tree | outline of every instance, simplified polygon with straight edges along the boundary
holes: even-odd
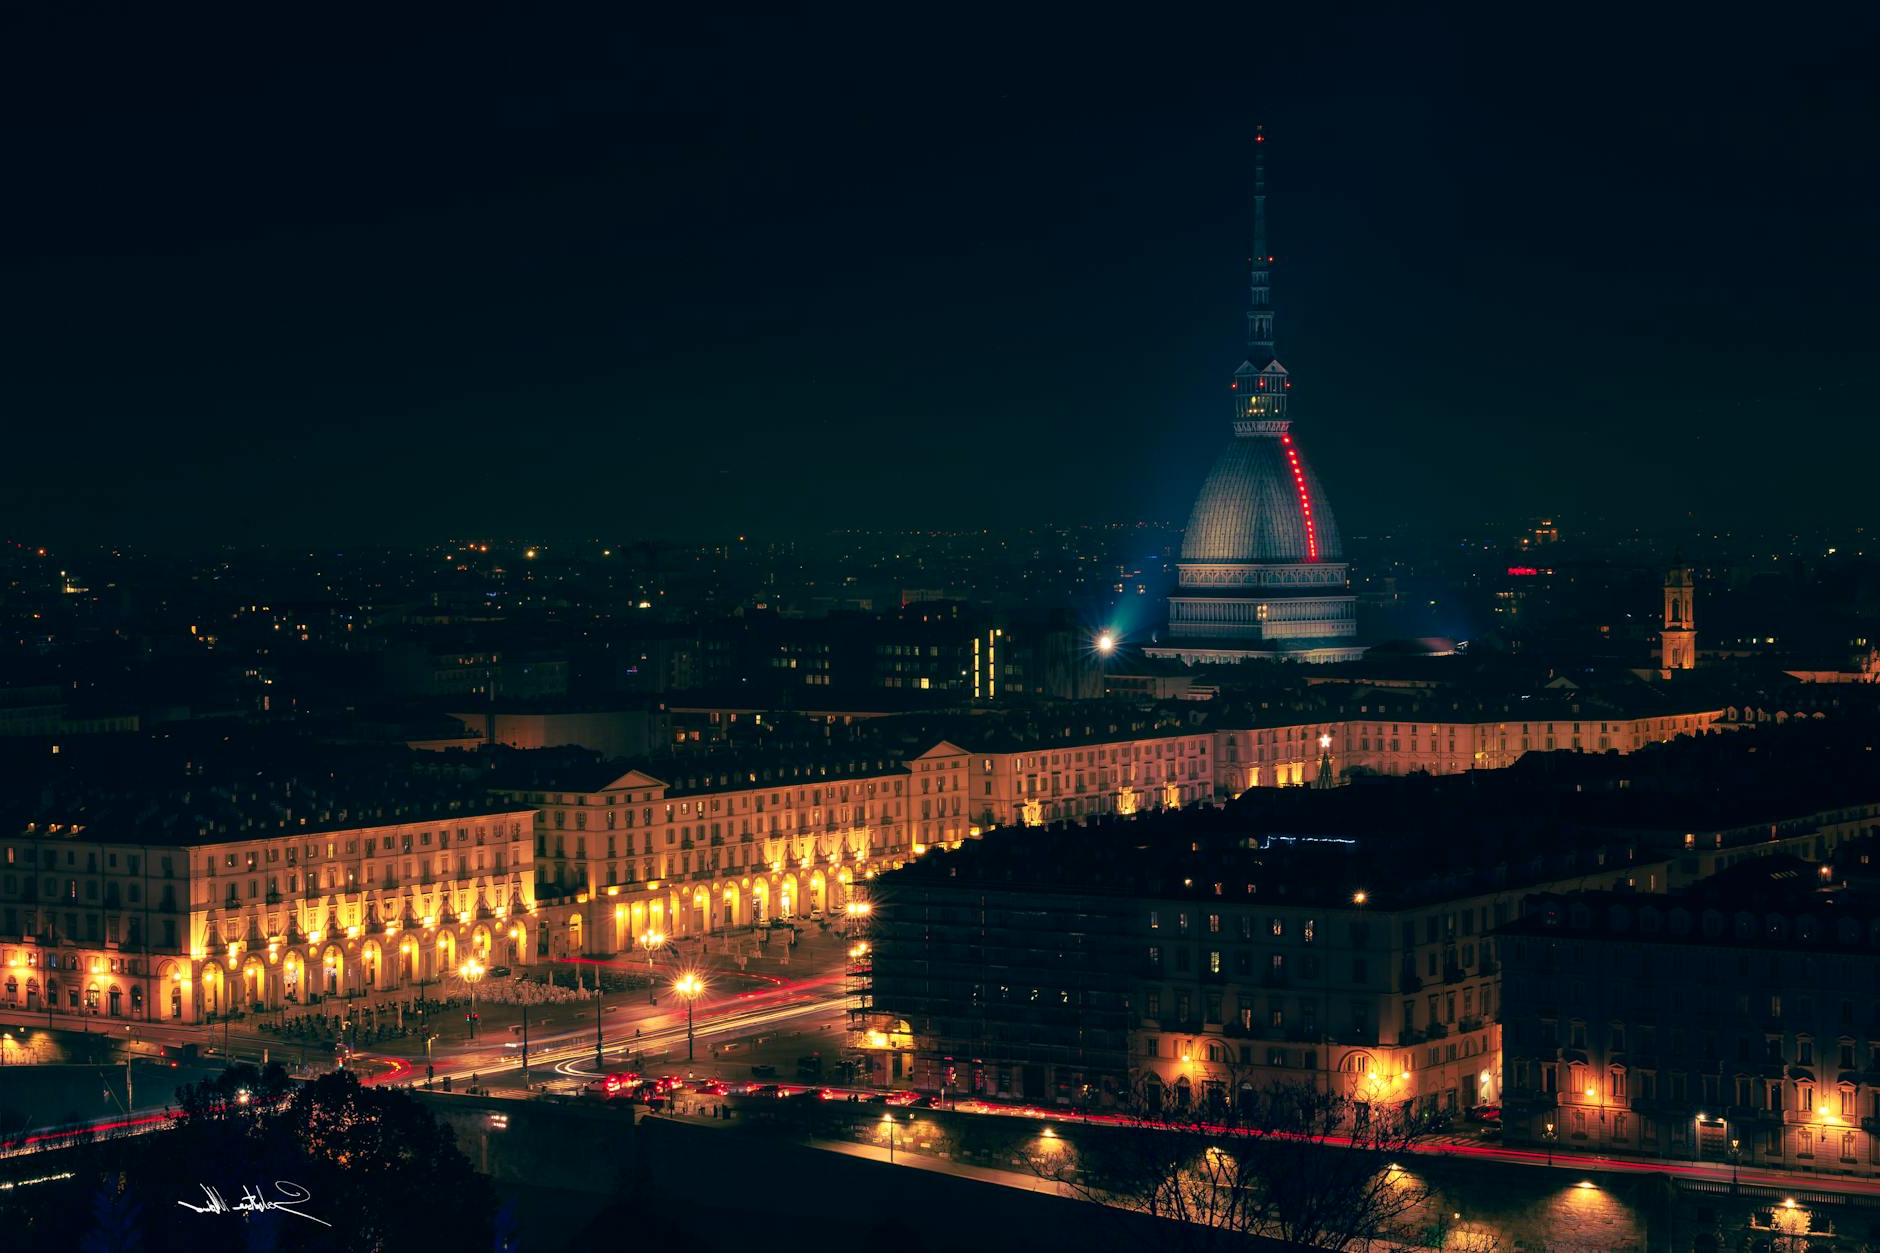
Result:
[[[306,1163],[307,1180],[299,1180],[313,1195],[308,1207],[343,1234],[340,1248],[374,1251],[423,1247],[479,1248],[491,1246],[497,1205],[493,1189],[457,1147],[453,1135],[414,1098],[397,1090],[363,1087],[351,1071],[339,1069],[302,1086],[272,1130],[297,1146]],[[416,1197],[448,1198],[448,1204],[413,1205]]]
[[[265,1070],[244,1064],[228,1068],[212,1078],[178,1088],[177,1101],[185,1125],[200,1126],[219,1123],[230,1123],[252,1130],[260,1126],[265,1115],[279,1111],[290,1095],[294,1084],[281,1065],[271,1063]]]
[[[184,1112],[179,1127],[152,1146],[136,1177],[145,1196],[194,1197],[204,1184],[217,1187],[233,1203],[243,1187],[259,1188],[268,1199],[278,1199],[280,1181],[305,1189],[306,1201],[295,1208],[314,1219],[274,1211],[252,1216],[243,1223],[252,1247],[365,1253],[424,1248],[491,1248],[495,1235],[496,1198],[489,1181],[476,1173],[448,1130],[415,1098],[399,1090],[362,1086],[354,1073],[343,1069],[299,1085],[279,1071],[239,1067],[178,1094]],[[223,1226],[191,1228],[192,1239],[219,1238]]]
[[[140,1253],[144,1246],[139,1230],[141,1219],[141,1207],[131,1195],[122,1175],[111,1175],[97,1188],[93,1200],[93,1226],[79,1245],[80,1253]]]
[[[1406,1104],[1374,1104],[1299,1084],[1217,1089],[1236,1092],[1236,1100],[1207,1100],[1170,1108],[1157,1086],[1138,1084],[1119,1119],[1075,1128],[1075,1141],[1053,1129],[1030,1143],[1028,1158],[1033,1172],[1088,1200],[1175,1221],[1187,1248],[1235,1246],[1256,1235],[1310,1248],[1344,1250],[1385,1236],[1411,1218],[1430,1194],[1426,1185],[1400,1168],[1395,1159],[1412,1150],[1424,1127]]]

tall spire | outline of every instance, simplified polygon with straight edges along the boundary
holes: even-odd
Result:
[[[1270,285],[1272,261],[1266,231],[1264,156],[1264,127],[1257,125],[1254,140],[1254,251],[1250,259],[1250,296],[1247,317],[1247,350],[1230,386],[1234,408],[1234,430],[1238,436],[1269,437],[1283,434],[1287,428],[1287,392],[1291,385],[1285,369],[1277,362],[1274,344],[1274,316]]]
[[[1254,234],[1250,279],[1250,305],[1248,315],[1248,358],[1257,370],[1263,368],[1274,359],[1273,313],[1270,286],[1272,257],[1269,251],[1266,226],[1266,194],[1264,172],[1264,127],[1257,125],[1254,140]]]

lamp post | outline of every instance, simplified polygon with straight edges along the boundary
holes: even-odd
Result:
[[[596,1046],[595,1061],[597,1070],[604,1070],[603,1049],[604,1042],[602,1013],[603,1013],[600,977],[597,968],[596,973],[595,995],[596,1017]]]
[[[473,1041],[476,1037],[477,1022],[476,1001],[476,988],[485,972],[485,968],[479,960],[473,957],[460,964],[458,971],[459,975],[470,989],[469,1036]]]
[[[694,972],[688,971],[680,975],[673,985],[673,990],[687,1002],[687,1028],[688,1062],[694,1060],[695,1039],[694,1034],[694,1008],[696,1000],[704,989],[704,981]]]
[[[1544,1125],[1543,1135],[1547,1143],[1547,1164],[1552,1167],[1554,1143],[1557,1134],[1555,1122],[1547,1121]]]
[[[654,954],[667,942],[667,937],[655,928],[643,932],[636,938],[636,942],[646,952],[648,965],[648,982],[649,1004],[657,1005],[654,974]]]
[[[1732,1137],[1729,1142],[1729,1149],[1732,1165],[1732,1195],[1736,1193],[1738,1189],[1739,1168],[1741,1145],[1740,1138]]]

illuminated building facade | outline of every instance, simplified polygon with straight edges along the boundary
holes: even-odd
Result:
[[[135,830],[100,839],[88,825],[36,820],[0,843],[0,972],[0,1005],[57,1014],[202,1023],[239,1011],[277,1010],[333,997],[366,996],[448,979],[465,957],[518,965],[531,960],[526,920],[534,906],[528,811],[457,804],[414,805],[391,821],[352,823],[299,819],[306,826],[287,832],[290,821],[274,809],[245,828],[206,823],[174,842],[139,837]]]
[[[912,1077],[919,1086],[1057,1104],[1118,1104],[1134,1096],[1154,1107],[1217,1103],[1277,1084],[1299,1084],[1365,1099],[1456,1111],[1500,1099],[1499,972],[1491,931],[1510,920],[1533,887],[1593,881],[1647,887],[1664,883],[1663,857],[1634,858],[1596,844],[1556,847],[1530,865],[1432,876],[1421,845],[1299,837],[1247,842],[1245,823],[1204,814],[1164,816],[1102,828],[1001,835],[879,881],[874,898],[872,1007],[886,1026],[915,1040]]]
[[[1561,718],[1519,723],[1332,721],[1220,730],[1168,718],[971,738],[964,745],[943,739],[909,760],[836,754],[717,755],[689,761],[683,754],[636,770],[589,762],[520,767],[494,789],[498,800],[535,809],[536,890],[542,906],[534,951],[549,956],[630,952],[642,935],[695,936],[782,919],[819,917],[846,904],[851,885],[938,847],[952,847],[995,827],[1029,827],[1214,804],[1255,788],[1304,786],[1353,767],[1381,774],[1448,773],[1510,764],[1526,752],[1559,749],[1626,752],[1715,725],[1720,711],[1579,720],[1563,709]]]
[[[854,883],[910,857],[916,830],[939,842],[965,838],[964,818],[934,818],[935,806],[960,772],[958,764],[824,756],[811,760],[703,760],[661,779],[641,770],[531,768],[525,764],[497,783],[497,795],[533,809],[532,831],[542,909],[536,947],[544,957],[631,952],[648,936],[676,939],[784,919],[818,917],[847,905]]]
[[[1508,1091],[1504,1120],[1508,1142],[1606,1154],[1692,1159],[1838,1174],[1880,1176],[1880,899],[1870,882],[1847,882],[1846,870],[1872,872],[1875,840],[1850,841],[1831,862],[1784,855],[1754,856],[1669,897],[1580,892],[1536,901],[1503,940],[1507,990],[1504,1003]]]
[[[1180,554],[1177,592],[1170,598],[1166,641],[1143,650],[1149,655],[1200,663],[1272,658],[1316,662],[1348,661],[1363,655],[1356,641],[1356,597],[1351,593],[1337,525],[1325,491],[1294,438],[1288,406],[1293,381],[1275,353],[1270,254],[1266,232],[1263,134],[1255,134],[1255,217],[1246,356],[1230,383],[1233,441],[1217,456],[1191,513]]]
[[[1037,1102],[1119,1101],[1131,1092],[1153,1103],[1234,1100],[1242,1089],[1297,1082],[1355,1097],[1454,1112],[1503,1099],[1504,1002],[1570,999],[1574,971],[1527,977],[1503,966],[1509,929],[1520,932],[1524,908],[1552,893],[1593,891],[1645,903],[1712,875],[1823,857],[1857,837],[1880,833],[1880,803],[1839,801],[1876,767],[1857,749],[1828,762],[1815,744],[1775,732],[1679,741],[1636,759],[1581,754],[1465,779],[1389,780],[1327,792],[1292,788],[1247,794],[1231,804],[1083,826],[995,832],[876,882],[873,900],[873,1002],[883,1028],[910,1038],[915,1082]],[[1606,959],[1586,957],[1578,972],[1589,985],[1607,977]],[[1550,1013],[1565,1042],[1591,1037]],[[1121,1003],[1128,1045],[1119,1052],[1113,1019]],[[1670,826],[1737,814],[1733,825]],[[1817,775],[1797,774],[1802,760],[1817,762]],[[1784,817],[1752,817],[1775,802]]]

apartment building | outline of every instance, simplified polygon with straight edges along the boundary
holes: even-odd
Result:
[[[195,780],[179,791],[128,787],[69,800],[54,792],[39,814],[0,838],[0,1004],[58,1015],[192,1022],[345,996],[366,996],[453,977],[466,957],[517,964],[530,960],[534,903],[529,811],[490,805],[474,790],[457,785],[386,788],[382,779],[310,782],[285,774],[230,783]]]

